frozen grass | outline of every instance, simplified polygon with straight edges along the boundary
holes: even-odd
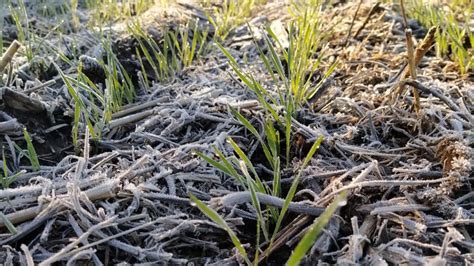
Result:
[[[223,151],[215,148],[216,159],[199,152],[195,152],[205,161],[227,175],[235,179],[240,186],[251,194],[251,202],[257,218],[256,240],[252,248],[255,252],[253,259],[231,227],[217,212],[190,194],[190,198],[199,209],[216,224],[226,231],[245,263],[257,265],[260,257],[268,255],[294,198],[303,172],[323,141],[322,135],[316,139],[296,172],[286,196],[282,191],[281,172],[289,167],[292,159],[291,141],[294,134],[292,122],[298,109],[307,106],[327,79],[337,69],[337,62],[326,62],[325,53],[328,38],[332,33],[321,21],[322,1],[293,1],[289,8],[291,20],[288,25],[289,47],[283,47],[278,36],[269,29],[265,33],[262,46],[255,40],[262,64],[273,82],[271,88],[246,71],[223,45],[216,43],[228,60],[234,73],[255,96],[264,111],[263,129],[256,128],[239,110],[230,107],[229,112],[256,139],[273,174],[270,183],[266,183],[258,173],[250,155],[245,152],[233,138],[226,139],[233,152],[233,156],[226,156]],[[74,104],[72,136],[74,145],[78,145],[81,129],[86,128],[93,138],[98,138],[112,118],[113,113],[120,111],[124,105],[131,103],[135,100],[136,86],[112,49],[111,38],[102,31],[101,25],[127,19],[136,14],[140,14],[151,5],[153,1],[108,1],[88,0],[85,5],[92,11],[89,26],[98,28],[97,39],[106,52],[104,58],[99,58],[96,63],[105,73],[104,88],[100,88],[83,73],[82,61],[76,62],[77,54],[71,59],[62,54],[57,54],[63,61],[74,68],[75,72],[66,74],[57,63],[56,68]],[[147,88],[151,88],[153,83],[171,81],[179,73],[207,54],[208,32],[200,30],[197,25],[188,24],[175,30],[164,28],[161,42],[154,39],[135,21],[129,20],[128,31],[138,43],[135,53],[140,63],[141,73]],[[427,26],[442,25],[437,35],[437,51],[439,56],[446,56],[450,50],[462,73],[467,73],[473,66],[472,56],[462,42],[467,37],[472,46],[474,42],[472,34],[465,24],[459,23],[455,16],[463,14],[465,22],[473,8],[471,3],[456,1],[458,5],[467,5],[463,10],[454,9],[445,14],[434,6],[415,1],[409,7],[410,14]],[[243,24],[251,15],[255,7],[266,2],[253,0],[237,1],[225,1],[221,9],[214,8],[214,14],[209,14],[219,40],[225,40],[233,29]],[[341,193],[312,225],[296,247],[287,264],[297,266],[344,199],[345,194]],[[40,50],[36,44],[42,42],[32,31],[24,4],[21,0],[19,5],[9,9],[18,31],[18,37],[25,47],[23,51],[30,62]],[[24,129],[24,138],[27,144],[26,154],[34,172],[40,169],[39,161],[28,132]],[[259,193],[285,199],[281,209],[263,206],[259,199]],[[2,188],[8,188],[20,173],[10,173],[3,153],[3,172],[0,177]],[[73,28],[79,29],[78,1],[72,1],[61,13],[71,12]],[[0,213],[4,222],[13,234],[16,230],[13,225]],[[322,71],[321,78],[314,85],[312,77],[316,71]],[[269,243],[265,250],[260,250],[262,242]],[[57,51],[53,47],[46,51],[53,53]],[[56,16],[46,9],[44,14]],[[0,51],[4,50],[0,35]],[[59,29],[53,29],[57,34],[61,33]],[[282,154],[282,142],[286,153]]]
[[[257,196],[257,192],[269,195],[280,196],[280,185],[278,176],[273,178],[273,189],[265,185],[258,175],[252,163],[248,157],[232,139],[228,140],[239,158],[234,157],[226,158],[220,151],[216,149],[217,154],[221,160],[221,163],[201,153],[197,154],[210,164],[225,173],[235,178],[241,184],[243,188],[251,193],[251,202],[257,212],[257,239],[254,247],[255,253],[253,264],[258,264],[259,259],[260,233],[261,231],[269,245],[264,254],[271,250],[273,242],[279,231],[285,215],[294,196],[301,177],[301,174],[319,147],[323,139],[321,136],[312,146],[292,183],[288,193],[285,198],[284,203],[280,211],[276,209],[270,209],[269,213],[263,211]],[[249,265],[250,262],[245,251],[241,251],[242,248],[236,236],[215,211],[206,206],[195,198],[192,199],[198,205],[202,212],[228,232],[231,237],[234,244]],[[315,223],[317,227],[323,228],[328,221],[328,216],[335,210],[329,209],[332,210]],[[268,229],[271,223],[275,225],[271,238]],[[248,130],[253,131],[253,126],[247,125]],[[279,174],[280,168],[273,170]],[[248,121],[243,123],[245,125]],[[279,155],[274,156],[279,157]]]

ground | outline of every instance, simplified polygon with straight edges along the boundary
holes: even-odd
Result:
[[[3,149],[0,200],[0,261],[6,265],[94,264],[145,263],[157,264],[232,265],[254,263],[279,265],[296,258],[301,244],[302,264],[381,265],[412,264],[469,265],[474,263],[473,216],[474,76],[473,72],[474,16],[461,17],[462,10],[474,10],[470,1],[453,1],[456,19],[442,17],[435,23],[426,21],[407,4],[407,27],[413,35],[414,55],[410,57],[403,13],[398,1],[312,1],[313,8],[305,1],[238,1],[238,7],[216,1],[191,2],[115,1],[43,2],[36,4],[32,1],[13,1],[3,5],[0,74],[0,132]],[[22,45],[11,58],[5,56],[15,39]],[[436,3],[436,10],[447,10],[448,4]],[[442,37],[447,35],[449,45],[442,49]],[[309,242],[311,232],[317,239]],[[232,23],[224,21],[228,13]]]

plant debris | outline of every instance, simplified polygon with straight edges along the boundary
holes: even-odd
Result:
[[[473,265],[474,201],[472,165],[474,161],[474,83],[472,69],[462,74],[454,62],[437,55],[432,46],[437,28],[428,29],[411,19],[406,22],[415,39],[416,77],[410,77],[403,20],[396,5],[361,1],[329,1],[319,18],[330,32],[320,52],[325,57],[314,72],[305,74],[310,88],[320,87],[289,121],[285,120],[283,107],[271,102],[280,117],[291,124],[290,151],[281,144],[281,193],[286,196],[295,178],[301,178],[295,195],[272,243],[257,235],[260,216],[252,201],[257,199],[263,211],[270,214],[285,207],[285,198],[247,190],[229,174],[208,163],[199,153],[213,160],[240,157],[229,138],[242,150],[252,163],[250,167],[240,160],[242,177],[258,174],[263,184],[272,187],[275,175],[259,139],[233,112],[238,112],[254,126],[261,139],[266,139],[265,129],[273,126],[284,144],[285,129],[268,120],[266,109],[256,95],[234,71],[232,64],[214,42],[220,30],[207,13],[221,7],[216,3],[206,7],[196,2],[157,4],[133,16],[139,28],[133,28],[127,21],[115,20],[98,33],[85,25],[94,14],[79,5],[73,18],[58,24],[38,11],[33,1],[24,1],[29,34],[37,37],[34,43],[21,43],[20,53],[13,56],[21,33],[15,27],[15,13],[3,19],[2,40],[12,44],[0,61],[0,132],[3,148],[0,200],[0,261],[6,265],[97,264],[141,263],[234,265],[246,263],[246,258],[233,246],[227,230],[234,231],[250,257],[256,253],[255,238],[260,237],[260,264],[279,265],[286,261],[315,220],[342,192],[346,192],[345,205],[338,208],[301,262],[306,265],[321,263],[344,265],[434,264]],[[269,73],[259,53],[272,53],[265,44],[273,42],[282,44],[279,55],[292,49],[289,40],[297,32],[287,31],[289,2],[266,1],[252,11],[248,21],[230,28],[221,44],[242,70],[261,82],[270,96],[277,98],[281,88],[275,82],[276,73]],[[226,229],[206,217],[190,199],[190,193],[216,211],[231,229]],[[304,159],[320,136],[325,139],[304,169]],[[411,86],[419,95],[418,113],[414,111],[415,94],[403,86]],[[178,55],[186,57],[188,63],[168,59]],[[281,41],[273,39],[266,29],[267,24]],[[12,10],[22,10],[19,1],[13,1]],[[336,69],[328,77],[323,76],[334,64]],[[65,34],[58,34],[53,28],[62,29]]]

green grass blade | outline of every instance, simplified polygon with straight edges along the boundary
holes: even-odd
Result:
[[[250,32],[254,43],[256,47],[260,57],[262,60],[267,70],[270,74],[273,80],[276,82],[277,80],[270,62],[262,49],[258,43],[258,41],[255,36],[254,33],[249,24],[247,24],[247,26]]]
[[[267,192],[266,188],[265,187],[259,177],[253,165],[250,160],[239,146],[230,138],[228,138],[229,143],[230,143],[234,150],[241,159],[246,165],[246,167],[250,168],[252,172],[252,173],[255,177],[255,183],[258,189],[258,191],[266,194]]]
[[[321,135],[315,142],[308,153],[304,160],[302,167],[301,165],[301,170],[303,170],[307,165],[313,156],[314,154],[319,148],[321,144],[324,139],[323,135],[322,137]]]
[[[291,120],[293,115],[294,109],[291,92],[289,91],[287,98],[290,101],[287,107],[287,109],[285,115],[285,136],[286,156],[286,167],[289,167],[290,161],[290,157],[291,137],[291,128],[292,122]]]
[[[271,41],[267,35],[264,35],[264,37],[265,43],[270,53],[270,58],[273,63],[274,66],[280,78],[284,83],[286,89],[290,88],[289,87],[289,82],[284,70],[283,65],[278,55],[271,42]]]
[[[248,76],[244,73],[241,70],[238,66],[238,64],[234,57],[227,51],[227,49],[218,42],[215,42],[215,43],[225,56],[229,59],[230,63],[230,65],[239,77],[248,87],[252,89],[253,87],[253,85]]]
[[[6,187],[9,187],[17,178],[23,174],[27,173],[26,172],[26,170],[22,170],[18,172],[7,178],[9,179],[6,180],[7,184],[6,182]]]
[[[17,233],[17,229],[15,227],[11,222],[6,216],[3,212],[0,212],[0,217],[3,221],[4,224],[11,234],[15,234]]]
[[[276,106],[280,105],[285,103],[278,103],[275,98],[270,95],[266,89],[262,87],[262,85],[258,82],[252,77],[251,77],[253,89],[251,88],[257,95],[258,99],[260,103],[266,111],[268,111],[277,122],[280,123],[280,119],[277,110],[275,110],[267,100],[267,99],[273,104]]]
[[[261,221],[257,219],[257,223],[256,228],[257,228],[256,241],[256,247],[260,246],[260,225]],[[255,248],[255,252],[253,264],[254,266],[258,266],[259,257],[260,249],[261,248]]]
[[[292,184],[287,195],[276,224],[269,248],[267,249],[270,250],[273,241],[281,226],[281,224],[290,204],[296,192],[297,187],[303,170],[309,162],[319,147],[323,140],[323,136],[320,136],[315,142],[312,146],[309,152],[305,158],[300,170],[292,183]]]
[[[279,137],[279,133],[275,128],[273,124],[273,121],[267,118],[264,124],[264,130],[269,149],[273,158],[273,162],[275,159],[275,157],[279,155],[279,141],[280,141]]]
[[[3,151],[2,149],[3,168],[3,176],[6,178],[9,174],[8,175],[8,170],[6,161],[4,149]]]
[[[196,154],[207,162],[211,165],[213,166],[224,173],[234,178],[243,185],[245,186],[246,184],[245,179],[240,175],[237,172],[232,165],[218,149],[214,147],[215,152],[217,153],[222,162],[218,162],[215,160],[198,151],[195,151]]]
[[[190,50],[189,65],[190,65],[194,58],[196,54],[196,50],[198,42],[198,41],[200,38],[200,33],[198,30],[197,23],[193,30],[193,38],[191,44]]]
[[[308,100],[312,99],[317,92],[321,86],[327,79],[335,70],[338,65],[338,63],[337,61],[332,64],[331,65],[325,73],[323,77],[318,83],[315,87],[316,88],[312,90],[308,93],[307,94],[305,98],[307,98],[304,100]]]
[[[272,194],[274,196],[280,197],[281,191],[281,177],[280,162],[280,158],[278,155],[274,160],[275,170],[274,168],[273,182],[272,189],[273,187]]]
[[[263,140],[255,127],[241,114],[236,109],[229,106],[231,113],[256,137],[262,146],[263,151],[266,158],[273,168],[273,164],[272,155],[269,148],[268,147]]]
[[[208,28],[207,28],[202,32],[200,32],[199,39],[199,48],[196,55],[201,56],[207,53],[208,44],[207,42],[207,38],[209,33],[208,32]]]
[[[233,176],[232,172],[229,170],[228,166],[224,165],[225,164],[220,163],[204,154],[198,151],[195,151],[196,154],[207,162],[214,167],[223,172],[229,175],[229,176]]]
[[[40,170],[40,164],[38,159],[37,154],[33,145],[31,138],[26,129],[25,127],[23,130],[24,137],[27,144],[28,157],[30,161],[34,171],[36,171]]]
[[[58,72],[66,87],[71,97],[73,98],[75,106],[73,126],[73,145],[77,145],[80,114],[82,113],[89,128],[90,132],[93,137],[96,137],[94,129],[90,121],[90,117],[88,113],[84,103],[82,99],[73,86],[72,87],[71,79],[65,75],[58,65],[53,62],[53,64]]]
[[[203,213],[210,219],[228,233],[235,247],[248,265],[252,265],[248,257],[245,249],[235,233],[221,216],[217,212],[206,205],[192,194],[188,194],[191,200],[199,209]]]
[[[345,201],[346,196],[346,192],[342,192],[326,209],[321,215],[320,217],[315,220],[293,251],[291,255],[286,264],[286,265],[290,266],[294,266],[299,265],[302,259],[310,248],[312,247],[316,239],[326,225],[334,214],[341,203]]]
[[[241,161],[240,163],[240,167],[243,173],[247,180],[248,184],[249,192],[250,190],[252,204],[256,210],[257,212],[257,220],[258,220],[265,238],[267,241],[268,239],[268,231],[266,227],[265,219],[264,219],[260,203],[256,195],[256,193],[258,189],[254,183],[249,173],[245,162]]]
[[[243,177],[239,174],[237,172],[230,162],[227,159],[223,153],[215,147],[214,146],[214,150],[222,161],[222,162],[229,170],[231,172],[231,176],[235,177],[238,181],[243,181]],[[245,183],[244,181],[243,185]]]

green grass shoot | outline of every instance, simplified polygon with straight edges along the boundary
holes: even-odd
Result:
[[[27,144],[27,147],[28,157],[30,161],[32,167],[34,171],[36,171],[40,170],[40,165],[36,151],[32,142],[32,140],[29,134],[26,129],[25,127],[23,130],[24,137]]]
[[[17,229],[16,228],[6,216],[3,212],[0,212],[0,218],[3,222],[5,225],[5,226],[11,234],[15,234],[17,233]]]
[[[309,228],[295,248],[292,253],[286,264],[288,266],[294,266],[299,265],[304,256],[313,245],[319,235],[336,211],[345,200],[346,196],[346,192],[342,192],[326,209],[321,215],[320,217],[316,218],[313,224]]]
[[[298,173],[294,179],[291,185],[283,206],[281,210],[277,221],[275,227],[269,246],[267,250],[271,249],[273,242],[276,236],[279,231],[284,218],[289,206],[293,199],[301,177],[303,171],[308,164],[315,153],[317,151],[323,140],[321,135],[314,143],[305,158],[302,164]]]
[[[0,185],[2,185],[2,188],[5,189],[10,187],[10,186],[18,177],[26,172],[25,170],[20,171],[12,175],[9,174],[8,166],[6,160],[5,154],[3,150],[2,151],[2,159],[3,163],[2,167],[3,169],[3,173],[0,173]]]
[[[248,266],[252,264],[248,257],[247,253],[236,234],[230,227],[227,223],[217,212],[206,205],[192,194],[188,194],[191,200],[199,209],[203,213],[215,223],[228,233],[229,237],[230,237],[232,242]]]

